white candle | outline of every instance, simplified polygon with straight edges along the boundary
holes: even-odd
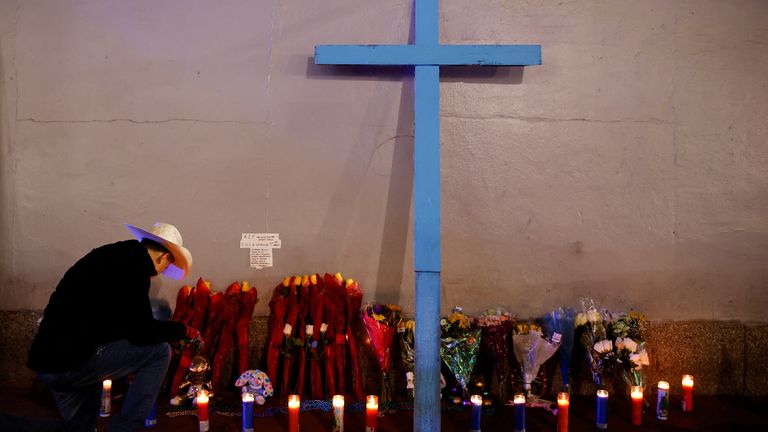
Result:
[[[344,395],[334,395],[332,400],[334,416],[333,432],[344,432]]]
[[[111,394],[112,380],[103,380],[102,392],[100,414],[101,417],[109,417],[111,413]]]

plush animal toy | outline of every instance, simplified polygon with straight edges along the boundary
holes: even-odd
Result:
[[[236,382],[235,385],[242,388],[242,393],[249,393],[254,395],[254,399],[257,404],[263,405],[266,397],[273,395],[273,387],[269,378],[266,373],[257,369],[244,371]]]
[[[174,406],[185,404],[190,401],[194,401],[199,391],[204,390],[208,392],[210,398],[214,395],[212,394],[210,381],[206,381],[206,375],[210,369],[208,360],[204,357],[199,355],[193,358],[191,362],[186,380],[179,385],[179,394],[170,400],[170,404]]]

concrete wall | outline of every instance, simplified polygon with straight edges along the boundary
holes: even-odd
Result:
[[[366,299],[401,303],[408,314],[413,308],[412,241],[412,77],[406,68],[380,70],[313,66],[311,57],[316,43],[407,43],[411,29],[411,1],[327,0],[132,1],[62,0],[25,1],[1,0],[0,7],[0,310],[42,309],[63,271],[92,247],[129,237],[123,222],[146,226],[159,219],[178,225],[196,261],[189,284],[202,275],[220,290],[234,280],[248,279],[262,291],[256,314],[266,315],[269,290],[286,274],[339,271],[361,281]],[[441,42],[454,44],[535,43],[543,45],[543,66],[524,68],[446,68],[442,74],[442,170],[443,310],[461,303],[470,314],[499,304],[522,316],[532,316],[587,295],[616,310],[634,307],[655,320],[727,319],[768,321],[768,2],[757,0],[561,0],[557,1],[441,0]],[[279,233],[283,243],[272,269],[250,269],[247,252],[238,243],[242,232]],[[172,303],[180,282],[157,279],[153,296]]]

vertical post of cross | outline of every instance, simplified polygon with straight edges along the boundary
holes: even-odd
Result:
[[[440,314],[440,274],[441,270],[440,213],[440,109],[439,65],[416,65],[414,84],[415,104],[414,123],[414,252],[415,288],[415,380],[414,431],[440,431],[440,358],[439,354],[440,334],[439,328]],[[439,43],[439,15],[438,0],[420,0],[415,2],[415,45],[437,49]]]

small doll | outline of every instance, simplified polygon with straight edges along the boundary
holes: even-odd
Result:
[[[249,393],[254,395],[254,399],[257,404],[262,405],[265,403],[265,398],[273,395],[273,387],[269,378],[266,373],[257,369],[252,370],[246,370],[238,379],[234,385],[242,388],[242,393]]]
[[[179,387],[179,394],[170,400],[170,404],[174,406],[178,406],[195,400],[197,395],[200,390],[204,390],[208,392],[209,397],[213,396],[210,381],[206,381],[206,376],[210,368],[208,360],[204,356],[197,355],[192,359],[186,380],[181,383]]]

